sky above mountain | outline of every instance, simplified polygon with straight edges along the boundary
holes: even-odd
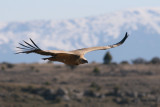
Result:
[[[13,52],[20,41],[24,40],[28,41],[30,37],[43,49],[51,49],[70,50],[80,48],[95,46],[102,46],[107,44],[109,45],[118,42],[124,35],[126,31],[130,34],[130,36],[123,46],[119,47],[111,50],[114,57],[114,61],[131,60],[137,57],[143,57],[148,60],[155,56],[159,56],[159,51],[156,50],[159,48],[160,32],[160,8],[138,8],[134,9],[128,9],[123,11],[119,11],[103,15],[89,17],[70,19],[62,20],[58,21],[50,20],[28,21],[8,22],[0,23],[0,42],[1,56],[5,56],[1,58],[1,61],[5,61],[11,60],[7,56],[11,56],[13,62],[31,62],[36,61],[41,57],[28,56],[28,59],[22,59],[26,56],[17,56],[13,55]],[[102,62],[103,57],[106,51],[99,51],[93,53],[87,54],[86,57],[91,61]],[[9,51],[12,52],[9,55]]]
[[[160,47],[159,43],[160,37],[160,0],[145,1],[147,0],[136,0],[132,1],[124,0],[119,1],[113,0],[112,1],[104,0],[99,1],[95,0],[83,0],[79,1],[69,0],[65,1],[59,0],[46,0],[48,1],[40,0],[16,0],[12,1],[8,0],[0,0],[0,11],[1,15],[0,22],[0,62],[6,61],[11,62],[33,62],[40,61],[41,56],[36,56],[32,54],[27,56],[25,55],[19,55],[17,56],[13,54],[15,52],[15,48],[23,39],[28,41],[30,37],[43,49],[51,49],[70,50],[79,48],[95,46],[100,45],[109,45],[118,42],[124,35],[126,31],[130,34],[130,36],[123,46],[110,50],[113,56],[113,60],[119,62],[123,60],[130,60],[140,57],[150,60],[152,57],[156,56],[160,57],[160,51],[158,50]],[[86,56],[89,61],[103,62],[103,57],[106,51],[89,52]]]
[[[17,21],[21,21],[40,20],[60,20],[65,19],[82,18],[88,16],[93,16],[98,15],[105,14],[121,10],[124,10],[132,8],[154,7],[159,7],[160,5],[160,1],[158,0],[119,0],[121,1],[115,0],[77,0],[79,1],[71,0],[0,0],[0,14],[1,12],[0,22]]]

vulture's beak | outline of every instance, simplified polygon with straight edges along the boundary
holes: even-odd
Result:
[[[86,60],[82,61],[85,63],[88,63],[88,61]]]

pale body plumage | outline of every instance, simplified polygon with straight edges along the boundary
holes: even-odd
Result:
[[[33,45],[30,44],[24,41],[26,44],[26,45],[19,43],[19,44],[24,47],[16,47],[23,50],[21,51],[23,52],[19,52],[16,54],[21,53],[27,53],[27,54],[31,53],[35,53],[48,56],[52,56],[48,58],[43,58],[44,60],[57,61],[62,62],[69,65],[77,65],[81,64],[88,63],[87,59],[83,56],[87,53],[91,51],[100,50],[104,50],[116,47],[124,43],[125,39],[126,40],[128,36],[128,34],[126,33],[124,38],[119,42],[113,45],[104,46],[96,47],[84,48],[71,51],[55,50],[42,50],[31,40],[33,39],[30,39],[33,44]]]

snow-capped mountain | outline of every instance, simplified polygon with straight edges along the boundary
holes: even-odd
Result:
[[[22,41],[23,40],[29,40],[29,38],[31,38],[43,49],[51,49],[70,50],[84,47],[88,47],[100,45],[105,45],[109,43],[114,43],[114,41],[117,41],[124,36],[125,32],[128,31],[130,35],[138,34],[139,35],[155,35],[159,36],[160,32],[160,8],[140,8],[136,9],[130,9],[102,15],[96,16],[92,16],[83,18],[75,19],[69,19],[57,21],[51,21],[53,20],[45,21],[40,21],[12,22],[4,23],[0,22],[0,55],[2,56],[9,55],[7,54],[9,50],[14,50],[18,43]],[[2,60],[0,60],[1,61],[5,60],[3,56]],[[136,35],[135,38],[137,37]]]

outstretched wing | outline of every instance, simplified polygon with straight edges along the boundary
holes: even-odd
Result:
[[[43,50],[38,47],[33,41],[30,37],[30,41],[32,42],[32,45],[25,41],[24,40],[24,44],[20,43],[18,43],[22,46],[20,47],[15,47],[21,50],[15,54],[24,53],[28,54],[31,53],[36,53],[41,55],[45,55],[56,56],[54,55],[64,53],[68,54],[72,54],[70,53],[65,51],[51,50]]]
[[[124,43],[124,42],[127,38],[128,37],[128,33],[126,31],[125,37],[119,42],[115,44],[106,46],[95,47],[85,48],[80,49],[72,51],[71,52],[78,54],[86,54],[88,52],[98,50],[104,50],[116,47]]]

